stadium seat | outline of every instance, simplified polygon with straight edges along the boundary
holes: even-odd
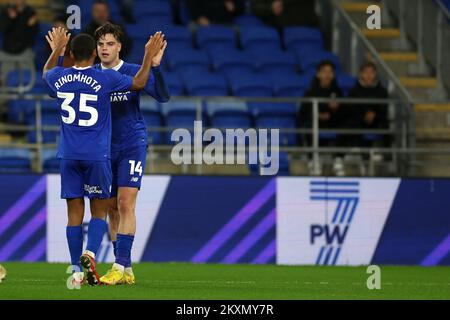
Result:
[[[210,50],[209,54],[212,64],[214,70],[225,74],[234,73],[245,73],[252,72],[254,68],[251,55],[249,53],[235,49],[229,49],[227,50]]]
[[[296,129],[296,117],[288,114],[284,115],[262,115],[258,115],[255,120],[257,128],[274,129],[281,129],[279,135],[279,141],[280,145],[295,146],[297,143],[297,134],[287,132],[283,132],[282,129]]]
[[[50,126],[59,128],[61,121],[60,111],[56,108],[50,109],[43,108],[41,116],[43,126]],[[43,143],[56,143],[59,135],[59,130],[42,130],[42,139]],[[28,141],[31,143],[36,143],[37,141],[36,131],[30,131],[28,134]],[[29,119],[33,119],[35,117],[30,115]],[[53,107],[54,105],[55,101],[49,101],[53,103]],[[48,104],[50,107],[50,103]]]
[[[177,72],[164,72],[163,74],[171,96],[179,96],[184,94],[184,90],[185,88],[184,83],[182,79],[178,74]]]
[[[335,65],[337,73],[339,73],[341,69],[339,59],[336,55],[330,52],[326,51],[307,50],[305,51],[296,51],[296,57],[301,69],[305,73],[310,74],[315,73],[317,65],[322,61],[327,60],[332,61]]]
[[[236,25],[242,28],[243,27],[262,26],[264,25],[261,19],[260,19],[256,16],[252,14],[244,14],[239,16],[234,19],[234,25]]]
[[[238,72],[233,74],[234,73],[227,74],[227,78],[232,91],[233,95],[241,97],[272,97],[272,86],[271,82],[266,79],[259,74],[255,73],[242,72]]]
[[[338,74],[337,77],[337,81],[339,86],[342,90],[343,91],[345,96],[347,96],[350,90],[356,85],[357,79],[354,77],[348,75],[342,74]]]
[[[292,73],[296,73],[297,69],[297,65],[296,61],[294,57],[290,52],[286,52],[279,49],[280,50],[270,52],[260,51],[252,53],[254,64],[255,69],[259,72],[276,74],[280,73],[287,74]]]
[[[167,55],[168,67],[173,71],[185,72],[190,71],[197,70],[208,71],[210,66],[208,54],[204,51],[199,50],[189,49],[178,50],[172,46],[170,50],[168,50]]]
[[[59,173],[60,171],[60,161],[61,160],[56,157],[57,151],[56,149],[44,149],[42,155],[42,157],[43,169],[45,173]]]
[[[292,74],[275,73],[271,73],[269,76],[272,81],[273,86],[274,96],[281,97],[302,97],[309,86],[311,81],[309,77],[304,75]]]
[[[128,54],[126,58],[127,62],[131,63],[140,64],[141,64],[143,59],[145,48],[146,41],[144,40],[134,40],[133,45],[130,52]]]
[[[127,24],[125,25],[125,29],[128,35],[135,41],[143,41],[145,44],[149,39],[149,29],[148,24],[146,24],[142,22],[135,24]],[[135,47],[135,44],[133,44],[133,47]]]
[[[178,128],[186,128],[192,130],[194,125],[194,121],[197,120],[197,109],[200,105],[202,112],[201,117],[203,122],[203,126],[207,126],[208,122],[208,118],[204,107],[202,104],[201,100],[193,99],[176,99],[162,105],[161,111],[164,117],[164,122],[166,126],[173,129]],[[171,132],[168,132],[166,138],[167,144],[175,144],[171,140]]]
[[[8,103],[7,116],[8,122],[17,124],[22,123],[22,124],[27,122],[26,120],[27,114],[34,110],[34,102],[35,101],[31,100],[17,99],[19,100],[12,100]]]
[[[223,26],[217,25],[213,25],[205,27],[198,27],[196,34],[196,40],[197,46],[201,49],[205,49],[209,50],[214,49],[221,49],[236,48],[236,35],[234,30],[230,27]]]
[[[178,110],[169,112],[165,119],[166,126],[173,129],[182,128],[188,129],[193,134],[194,123],[197,119],[197,116],[195,110]],[[202,124],[204,128],[208,125],[206,114],[205,112],[202,112]],[[175,144],[171,139],[172,130],[167,135],[167,144]]]
[[[49,93],[51,90],[42,78],[42,74],[41,72],[37,72],[36,75],[36,81],[34,86],[30,92],[30,93],[37,94],[41,94],[45,95]]]
[[[227,128],[234,129],[243,129],[245,130],[252,127],[252,118],[248,112],[244,112],[229,110],[231,111],[217,111],[211,119],[211,124],[214,128],[227,129]]]
[[[292,50],[297,47],[302,47],[300,48],[309,47],[313,47],[316,49],[323,49],[323,40],[322,35],[320,29],[316,28],[308,27],[286,27],[284,30],[284,45],[287,50]]]
[[[366,134],[362,136],[365,141],[375,142],[383,140],[383,135],[373,134]]]
[[[24,86],[30,84],[31,80],[31,74],[30,70],[26,69],[21,71],[15,70],[9,72],[7,76],[6,83],[8,87],[17,87],[21,85]]]
[[[172,22],[172,10],[169,1],[135,1],[133,6],[134,10],[134,16],[136,20],[145,20],[149,21],[157,19],[159,21],[167,21],[168,23]]]
[[[182,73],[182,76],[186,85],[186,89],[188,94],[194,96],[228,96],[228,89],[226,80],[223,75],[219,74],[214,74],[207,72],[196,72],[194,73],[188,72],[186,73]]]
[[[192,39],[192,35],[188,27],[171,25],[172,26],[165,26],[162,30],[165,36],[165,38],[170,44],[170,46],[175,46],[178,48],[188,48],[192,49],[193,45]]]
[[[247,105],[248,104],[243,101],[236,101],[238,100],[226,101],[218,100],[216,101],[213,100],[205,102],[205,105],[206,111],[211,118],[216,112],[227,111],[245,112],[249,113],[249,109]]]
[[[295,117],[297,113],[298,108],[296,103],[280,102],[248,102],[248,107],[253,116],[257,117],[260,116],[270,117],[271,116],[278,117],[276,116],[291,117]]]
[[[151,129],[152,128],[156,128],[163,127],[163,121],[160,106],[157,102],[151,99],[141,99],[141,109],[147,128]],[[150,144],[162,144],[162,137],[165,132],[157,131],[149,131],[148,135]]]
[[[252,127],[252,123],[253,121],[247,105],[245,102],[216,102],[212,101],[207,103],[206,104],[207,111],[210,117],[211,121],[211,125],[216,128],[239,128],[246,129]]]
[[[240,35],[241,43],[242,47],[246,50],[250,50],[254,52],[260,48],[271,48],[275,50],[281,48],[280,36],[277,31],[273,28],[264,26],[252,26],[250,27],[242,27],[240,31]]]
[[[31,173],[31,154],[30,150],[26,149],[8,148],[0,148],[0,173]]]

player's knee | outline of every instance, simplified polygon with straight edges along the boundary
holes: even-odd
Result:
[[[118,201],[118,205],[119,213],[122,215],[127,215],[134,214],[134,212],[135,202],[133,197],[123,196],[119,196]]]

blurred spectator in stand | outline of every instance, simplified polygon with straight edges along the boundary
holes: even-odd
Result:
[[[385,104],[361,104],[357,105],[348,106],[350,114],[357,115],[352,117],[353,120],[352,127],[369,130],[372,129],[389,129],[388,114],[388,106]],[[376,65],[372,62],[367,62],[360,67],[359,80],[349,93],[349,98],[360,98],[365,99],[369,98],[380,99],[389,99],[388,93],[379,80]],[[357,146],[364,147],[372,147],[374,143],[374,139],[365,139],[363,135],[358,135],[353,141]],[[383,145],[386,147],[390,140],[388,136],[384,136],[382,140]]]
[[[0,60],[8,59],[10,57],[23,59],[25,63],[32,63],[34,56],[32,49],[35,40],[39,32],[39,26],[37,14],[35,9],[27,4],[25,0],[12,0],[1,10],[0,17],[0,31],[3,35],[3,44],[2,46],[3,52],[0,51]],[[4,82],[8,73],[15,68],[14,63],[2,63],[1,81]]]
[[[325,60],[319,63],[317,67],[316,75],[312,81],[311,87],[305,94],[304,98],[339,98],[343,96],[342,90],[338,86],[335,73],[335,66],[333,62]],[[345,120],[345,115],[339,103],[335,102],[319,103],[319,129],[338,129],[342,128]],[[298,118],[299,126],[306,129],[313,128],[313,103],[303,103]],[[338,147],[342,146],[342,138],[338,137],[329,137],[325,134],[320,136],[319,142],[320,146],[331,147]],[[341,176],[345,175],[343,160],[343,155],[339,154],[335,154],[333,168],[336,175]],[[309,162],[309,167],[312,174],[321,174],[321,168],[314,168],[313,163]],[[308,146],[312,146],[312,136],[309,134],[302,139]]]
[[[253,13],[258,16],[266,23],[276,28],[281,31],[286,26],[304,25],[309,26],[318,26],[319,21],[315,11],[315,0],[251,0]]]
[[[207,26],[211,24],[232,24],[235,17],[245,13],[245,0],[189,0],[187,2],[190,13],[191,20],[201,26]]]
[[[96,29],[108,22],[118,25],[122,28],[124,39],[122,39],[122,47],[121,56],[126,57],[128,53],[129,53],[131,49],[132,43],[131,39],[126,35],[125,30],[122,25],[116,23],[110,19],[110,12],[108,2],[105,0],[95,0],[92,7],[92,20],[82,32],[94,36]]]

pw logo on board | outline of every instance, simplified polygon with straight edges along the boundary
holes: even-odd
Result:
[[[311,201],[324,202],[325,215],[326,218],[324,223],[310,225],[310,244],[315,246],[318,242],[320,246],[316,262],[317,265],[336,265],[353,220],[356,214],[360,198],[359,195],[360,189],[360,185],[358,181],[329,180],[314,180],[310,181],[310,197]],[[328,213],[328,208],[332,208]]]

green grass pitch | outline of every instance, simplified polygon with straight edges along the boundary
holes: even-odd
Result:
[[[83,286],[78,290],[67,290],[66,282],[68,275],[64,273],[68,265],[41,263],[3,263],[9,275],[0,286],[0,299],[164,299],[218,299],[223,300],[248,299],[252,300],[305,299],[450,299],[450,268],[446,267],[429,268],[386,266],[381,268],[382,290],[368,290],[366,283],[368,276],[365,267],[299,267],[264,265],[198,265],[183,263],[142,263],[133,265],[138,284],[133,286],[95,287]],[[110,265],[102,264],[97,267],[102,275]]]

